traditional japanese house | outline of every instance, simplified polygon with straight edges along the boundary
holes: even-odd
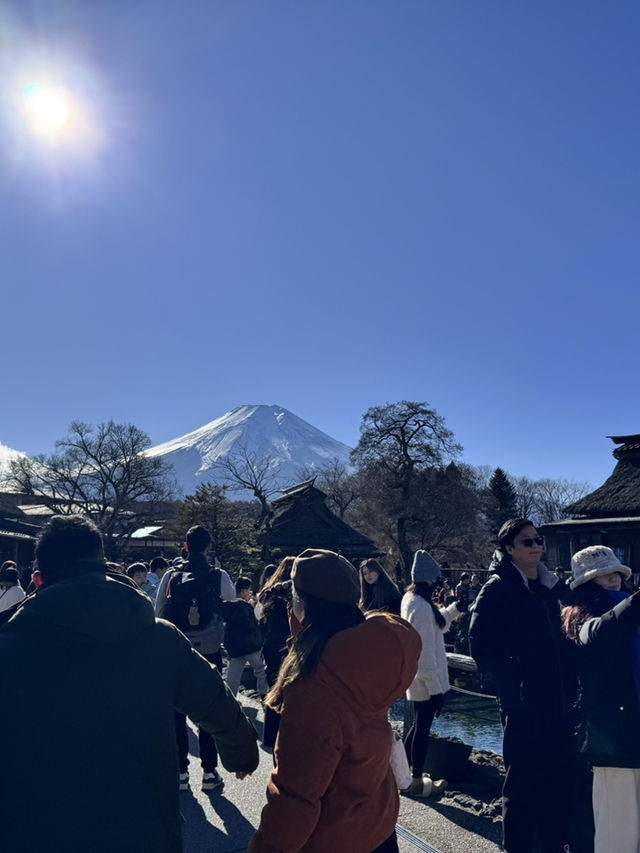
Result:
[[[564,509],[565,519],[557,522],[541,526],[540,530],[545,537],[546,559],[548,567],[569,570],[571,555],[589,545],[602,544],[612,548],[620,560],[631,568],[637,583],[640,572],[640,434],[620,436],[609,436],[616,446],[612,453],[617,463],[611,475],[602,486]]]
[[[273,514],[271,518],[269,541],[273,559],[298,554],[306,548],[318,548],[332,550],[340,553],[353,562],[369,557],[379,556],[379,552],[373,542],[350,526],[330,510],[326,504],[326,494],[316,487],[313,478],[287,490],[281,497],[273,501]]]
[[[15,492],[0,492],[0,563],[8,559],[14,560],[21,570],[26,570],[33,560],[35,541],[40,529],[46,522],[53,512],[48,503],[32,495],[26,495]]]

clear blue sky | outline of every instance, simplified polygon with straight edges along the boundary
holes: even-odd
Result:
[[[443,2],[319,0],[315,2],[164,0],[0,0],[0,233],[2,237],[3,346],[1,443],[31,453],[49,451],[73,419],[134,421],[158,443],[189,431],[243,403],[279,403],[345,443],[356,444],[362,414],[369,406],[403,399],[426,400],[443,414],[473,464],[501,465],[512,473],[602,482],[613,466],[607,434],[640,431],[640,400],[637,393],[639,292],[640,6],[630,1]],[[15,93],[37,66],[61,81],[90,132],[53,143],[26,131]]]

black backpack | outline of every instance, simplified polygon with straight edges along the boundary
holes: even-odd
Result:
[[[221,595],[221,572],[215,568],[206,572],[195,574],[188,571],[176,571],[171,577],[166,590],[166,598],[159,615],[187,634],[207,629],[215,618],[222,625],[221,612],[222,608]]]

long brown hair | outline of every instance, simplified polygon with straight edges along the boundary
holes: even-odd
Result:
[[[290,650],[281,667],[276,683],[266,697],[265,704],[276,710],[280,710],[283,703],[283,692],[286,687],[302,677],[313,673],[317,667],[328,641],[337,633],[362,623],[365,617],[357,605],[331,602],[312,596],[300,594],[297,590],[295,593],[304,603],[304,617],[301,624],[301,630],[295,638]]]
[[[258,600],[262,605],[263,609],[263,613],[273,605],[273,598],[266,593],[276,584],[285,581],[290,580],[295,557],[288,556],[282,559],[275,571],[270,577],[258,593]]]
[[[575,643],[579,642],[579,637],[580,631],[585,622],[592,616],[587,609],[579,605],[571,605],[563,608],[561,613],[562,627],[566,636]]]
[[[359,606],[364,611],[380,611],[390,609],[396,610],[401,597],[397,586],[378,560],[370,558],[361,562],[359,568],[361,591]],[[378,572],[378,580],[373,584],[367,583],[364,578],[365,570]]]

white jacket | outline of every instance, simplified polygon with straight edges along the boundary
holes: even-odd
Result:
[[[4,586],[0,586],[0,611],[4,611],[25,598],[25,593],[21,586],[17,585],[14,585],[9,587]]]
[[[418,665],[418,671],[406,694],[406,698],[411,701],[427,701],[433,695],[446,693],[450,688],[444,640],[444,633],[452,622],[461,615],[454,603],[445,608],[438,608],[445,620],[445,627],[442,629],[438,627],[431,605],[421,596],[408,591],[402,598],[401,607],[401,616],[410,623],[419,634],[422,641],[422,649]]]

